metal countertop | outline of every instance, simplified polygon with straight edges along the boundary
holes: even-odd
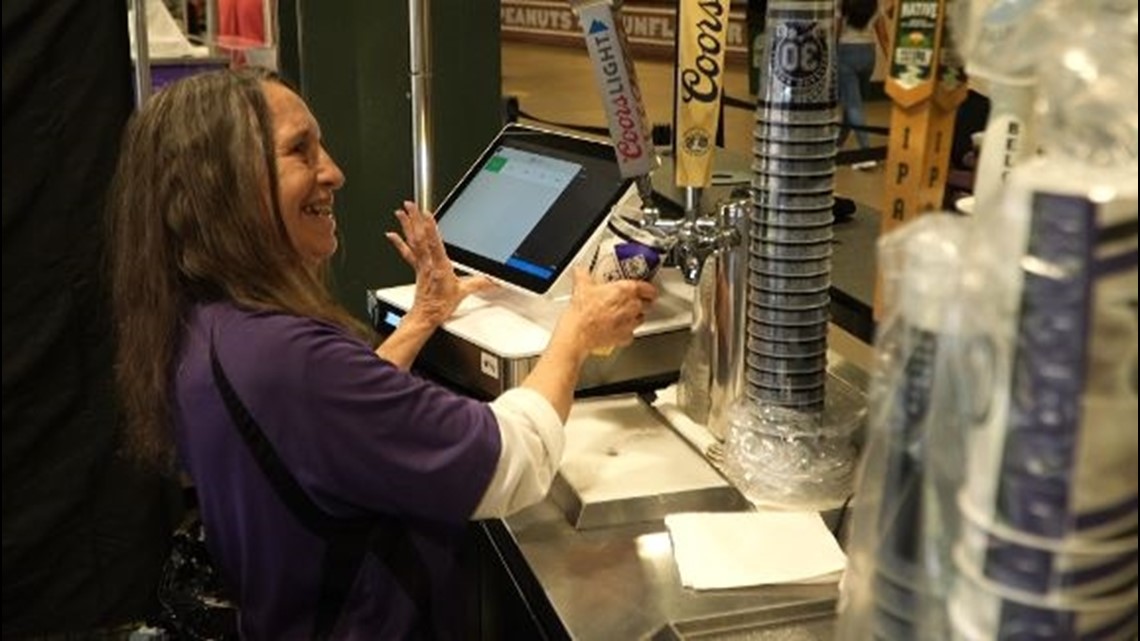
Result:
[[[578,531],[571,527],[562,511],[548,499],[503,521],[488,521],[484,525],[512,578],[519,586],[548,638],[569,638],[585,640],[621,640],[654,637],[669,638],[667,629],[672,623],[683,629],[686,622],[714,619],[776,606],[804,605],[825,600],[833,603],[838,594],[836,584],[766,586],[728,590],[698,591],[682,587],[672,554],[668,532],[661,521]]]

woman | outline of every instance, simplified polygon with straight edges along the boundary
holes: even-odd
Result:
[[[467,294],[488,283],[456,278],[432,217],[409,202],[396,214],[404,236],[387,234],[416,275],[416,300],[396,331],[373,352],[367,330],[336,303],[319,277],[337,246],[334,195],[346,179],[322,145],[319,126],[300,96],[265,71],[249,69],[193,76],[161,91],[144,105],[128,127],[110,200],[113,297],[117,336],[117,380],[124,402],[131,450],[144,459],[186,471],[195,484],[208,544],[238,600],[242,636],[259,639],[311,638],[322,579],[326,543],[303,527],[281,499],[228,415],[210,353],[285,468],[322,512],[341,518],[391,517],[407,527],[414,549],[426,564],[435,618],[426,622],[381,559],[367,555],[336,612],[334,638],[398,638],[460,635],[444,628],[445,606],[456,601],[451,573],[457,539],[467,520],[505,515],[543,498],[563,451],[561,427],[569,411],[579,370],[591,349],[628,342],[657,291],[651,284],[629,281],[597,285],[579,270],[570,304],[554,330],[548,347],[523,385],[486,404],[457,395],[407,372],[421,346]]]

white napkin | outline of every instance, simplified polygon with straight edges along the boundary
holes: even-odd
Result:
[[[718,589],[771,584],[838,581],[847,558],[817,512],[798,512],[756,511],[752,512],[687,513],[666,515],[665,522],[671,537],[674,554],[683,586],[696,589]]]
[[[661,390],[657,391],[654,406],[664,417],[669,424],[700,452],[707,456],[709,449],[718,441],[706,427],[693,421],[679,406],[677,402],[677,383]]]

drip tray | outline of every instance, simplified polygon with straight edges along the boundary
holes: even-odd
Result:
[[[551,488],[551,498],[562,510],[571,524],[579,530],[650,521],[660,521],[669,513],[697,511],[731,511],[751,509],[750,503],[662,419],[654,409],[636,394],[576,400],[565,428],[566,442],[562,465]]]
[[[778,605],[725,613],[720,615],[676,621],[665,626],[651,637],[652,641],[716,640],[725,641],[830,641],[835,638],[837,600],[833,598],[812,601]]]

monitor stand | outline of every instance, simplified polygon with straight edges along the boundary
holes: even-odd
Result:
[[[421,351],[416,367],[425,373],[478,396],[492,398],[523,381],[545,349],[554,326],[568,302],[568,297],[551,298],[526,295],[504,287],[491,292],[469,296],[460,306],[453,317],[438,330]],[[676,380],[690,334],[693,288],[685,283],[677,269],[663,269],[655,278],[661,295],[648,312],[646,321],[635,330],[634,342],[605,356],[591,356],[583,367],[577,389],[581,392],[637,391],[661,387]],[[392,332],[411,305],[414,297],[414,284],[369,291],[369,312],[375,328],[384,337]]]

